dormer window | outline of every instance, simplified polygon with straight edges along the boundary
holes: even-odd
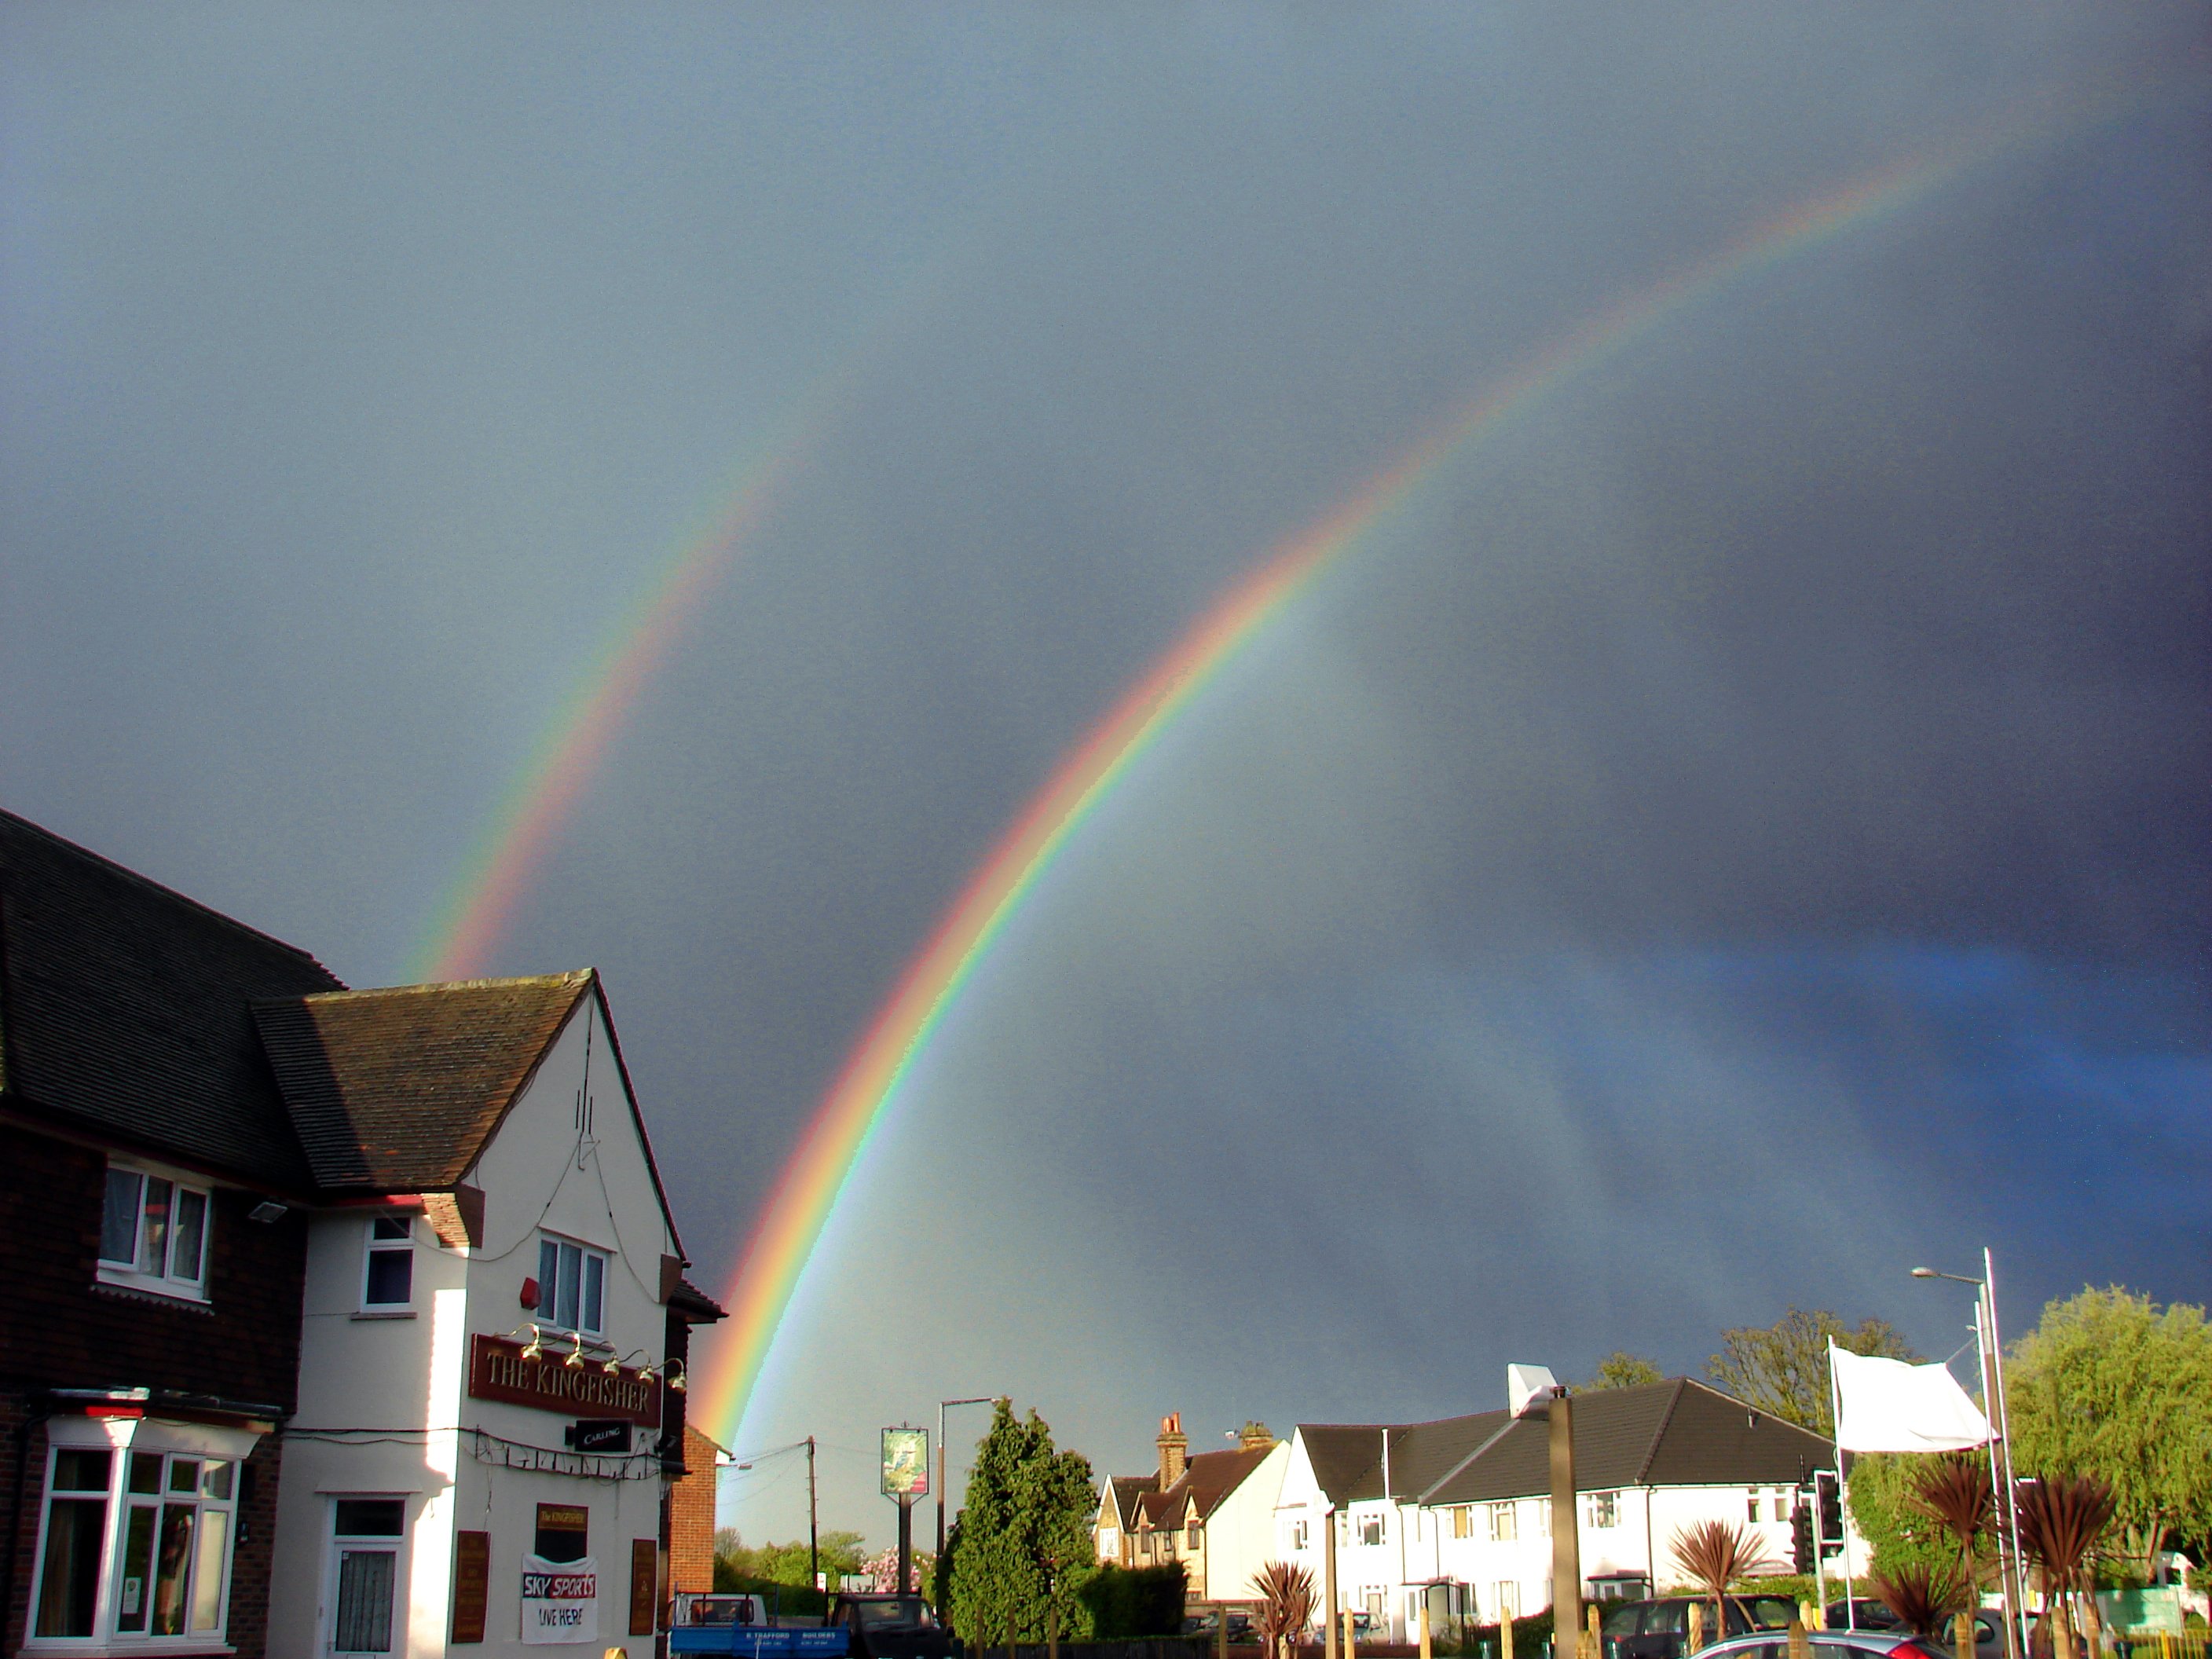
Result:
[[[374,1217],[369,1223],[364,1267],[362,1307],[368,1312],[390,1312],[405,1310],[411,1305],[411,1274],[413,1249],[411,1217]]]
[[[97,1277],[103,1282],[191,1300],[205,1301],[210,1203],[209,1192],[143,1168],[112,1162],[106,1172]]]
[[[538,1276],[539,1297],[537,1311],[541,1322],[591,1335],[601,1334],[604,1328],[604,1302],[608,1257],[603,1253],[569,1241],[548,1236],[541,1237]]]

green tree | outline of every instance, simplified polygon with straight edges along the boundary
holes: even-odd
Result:
[[[1048,1636],[1048,1612],[1055,1612],[1061,1639],[1080,1639],[1091,1635],[1091,1615],[1080,1595],[1084,1583],[1097,1569],[1090,1526],[1098,1504],[1090,1464],[1080,1454],[1055,1449],[1048,1427],[1033,1409],[1024,1421],[1016,1419],[1008,1400],[1000,1399],[977,1452],[966,1496],[938,1565],[939,1605],[948,1612],[951,1624],[971,1643],[1039,1642]]]
[[[1792,1305],[1773,1327],[1732,1328],[1723,1332],[1723,1352],[1708,1360],[1707,1374],[1717,1386],[1761,1411],[1826,1436],[1833,1433],[1826,1352],[1829,1342],[1854,1353],[1908,1360],[1919,1358],[1887,1322],[1869,1316],[1855,1330],[1828,1310],[1805,1311]]]
[[[1665,1382],[1665,1374],[1654,1361],[1617,1349],[1600,1360],[1594,1377],[1583,1386],[1583,1392],[1622,1389]]]
[[[1915,1498],[1915,1479],[1926,1458],[1923,1454],[1853,1454],[1847,1488],[1847,1500],[1854,1528],[1869,1548],[1869,1571],[1893,1579],[1923,1573],[1955,1572],[1959,1559],[1958,1545]]]
[[[2201,1307],[2179,1303],[2161,1309],[2149,1298],[2113,1285],[2048,1304],[2037,1328],[2015,1346],[2006,1382],[2016,1466],[2021,1474],[2093,1477],[2111,1487],[2122,1547],[2132,1570],[2148,1576],[2154,1554],[2175,1537],[2195,1544],[2212,1534],[2212,1330]]]

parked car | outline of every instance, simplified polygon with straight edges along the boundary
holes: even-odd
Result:
[[[1863,1627],[1853,1630],[1829,1629],[1808,1632],[1812,1659],[1952,1659],[1948,1644],[1939,1644],[1902,1630],[1875,1631]],[[1703,1650],[1698,1659],[1789,1659],[1788,1638],[1780,1632],[1761,1632],[1732,1638]]]
[[[1614,1604],[1602,1614],[1601,1631],[1607,1659],[1682,1659],[1687,1646],[1689,1610],[1693,1604],[1704,1607],[1710,1624],[1711,1604],[1708,1598],[1672,1596]],[[1723,1602],[1727,1637],[1785,1628],[1797,1610],[1787,1597],[1756,1594],[1729,1596]]]
[[[1232,1645],[1255,1644],[1259,1640],[1250,1613],[1231,1608],[1227,1613],[1228,1624],[1227,1640]],[[1210,1608],[1184,1617],[1181,1632],[1187,1637],[1214,1637],[1219,1627],[1219,1611]]]
[[[1872,1597],[1855,1596],[1849,1608],[1842,1599],[1829,1604],[1826,1617],[1829,1632],[1844,1632],[1851,1627],[1877,1632],[1894,1632],[1903,1629],[1901,1621],[1887,1604]],[[1975,1613],[1975,1659],[2005,1659],[2005,1645],[2000,1613],[1983,1608]],[[1953,1648],[1947,1633],[1931,1643],[1948,1656]]]
[[[955,1650],[950,1633],[937,1622],[927,1603],[916,1595],[839,1593],[831,1601],[826,1624],[848,1632],[853,1659],[950,1659]]]

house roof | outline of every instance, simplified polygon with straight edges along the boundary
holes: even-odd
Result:
[[[450,1190],[460,1182],[593,981],[590,969],[557,975],[339,992],[256,1002],[252,1012],[319,1186],[337,1191],[405,1192]]]
[[[1108,1486],[1126,1525],[1140,1521],[1158,1528],[1180,1524],[1187,1506],[1201,1523],[1267,1458],[1272,1446],[1195,1454],[1188,1459],[1183,1472],[1174,1485],[1162,1491],[1156,1475],[1112,1477]]]
[[[1139,1502],[1144,1493],[1158,1490],[1158,1475],[1112,1476],[1106,1484],[1105,1499],[1116,1522],[1125,1528],[1134,1522]]]
[[[1600,1490],[1642,1485],[1777,1484],[1793,1482],[1833,1452],[1828,1442],[1692,1379],[1678,1378],[1660,1383],[1574,1395],[1576,1474],[1579,1490]],[[1383,1498],[1443,1505],[1538,1495],[1549,1491],[1548,1425],[1542,1415],[1516,1420],[1502,1409],[1413,1425],[1301,1425],[1298,1429],[1316,1480],[1333,1505]],[[1385,1490],[1382,1449],[1386,1431],[1389,1447],[1389,1489]]]
[[[679,1279],[675,1293],[670,1297],[668,1308],[692,1325],[717,1322],[728,1316],[726,1310],[688,1279]]]
[[[1595,1391],[1573,1398],[1577,1486],[1583,1491],[1632,1486],[1794,1483],[1832,1455],[1832,1443],[1810,1431],[1772,1416],[1695,1380],[1685,1377],[1633,1388]],[[1548,1490],[1548,1424],[1540,1416],[1512,1421],[1493,1443],[1425,1493],[1422,1502],[1443,1504],[1537,1495]]]
[[[0,811],[0,1097],[13,1110],[205,1170],[295,1194],[309,1188],[312,1170],[258,1042],[248,1007],[252,1000],[342,990],[343,982],[311,956],[5,811]]]

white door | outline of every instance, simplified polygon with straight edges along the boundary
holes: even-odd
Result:
[[[394,1652],[394,1624],[405,1516],[404,1498],[342,1498],[333,1500],[327,1651],[333,1654],[383,1656]]]

